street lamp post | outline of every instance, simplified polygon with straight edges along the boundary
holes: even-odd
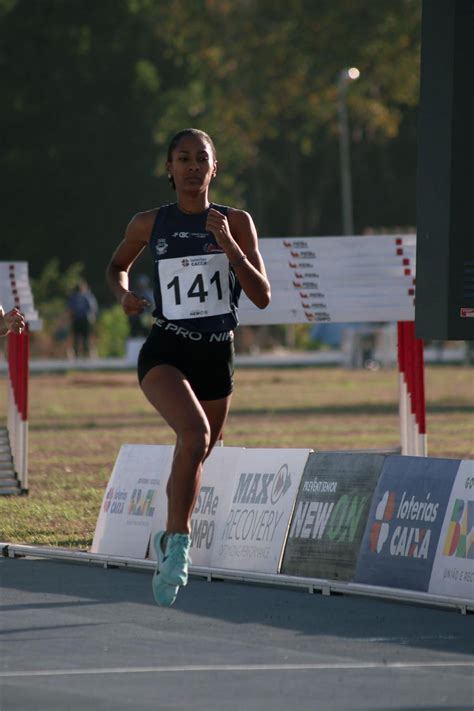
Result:
[[[352,235],[354,231],[353,222],[352,193],[348,120],[347,104],[346,100],[347,94],[347,89],[350,82],[359,78],[360,74],[359,70],[354,67],[344,69],[339,73],[338,80],[338,108],[340,155],[340,166],[342,209],[343,235]]]

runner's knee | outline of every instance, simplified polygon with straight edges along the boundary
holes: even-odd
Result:
[[[197,464],[201,463],[206,457],[210,444],[211,435],[209,425],[203,421],[199,426],[195,426],[184,429],[178,433],[176,446],[178,451],[187,457],[189,461],[195,462]]]

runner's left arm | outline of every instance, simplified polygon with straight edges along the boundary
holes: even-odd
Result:
[[[263,260],[258,248],[258,241],[257,232],[251,216],[242,210],[231,209],[227,217],[220,212],[211,208],[207,217],[206,229],[213,232],[217,242],[226,254],[236,273],[243,290],[250,300],[260,309],[267,307],[271,299],[271,288]]]

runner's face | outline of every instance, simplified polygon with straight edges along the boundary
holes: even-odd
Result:
[[[194,136],[185,136],[179,142],[172,154],[172,161],[167,163],[167,169],[174,179],[177,192],[197,193],[204,192],[208,189],[210,181],[215,174],[217,163],[214,158],[211,146],[206,141]]]

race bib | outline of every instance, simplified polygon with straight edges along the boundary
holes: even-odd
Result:
[[[197,318],[221,315],[230,313],[229,266],[228,260],[225,254],[218,253],[214,254],[164,259],[158,261],[158,271],[161,294],[163,316],[170,320]]]

